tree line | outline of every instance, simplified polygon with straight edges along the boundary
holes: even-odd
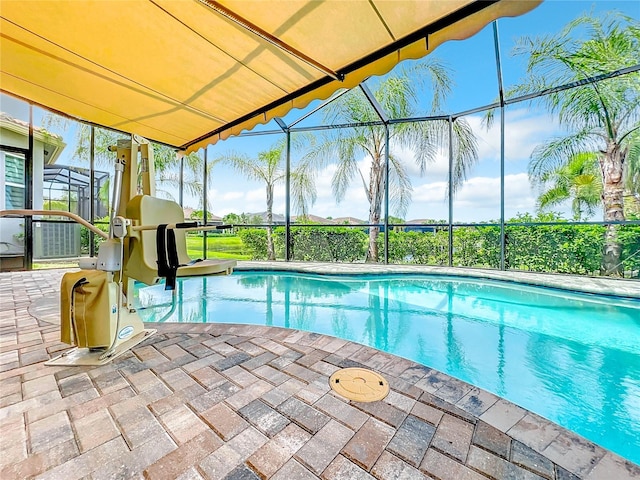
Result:
[[[570,223],[554,214],[545,213],[534,217],[528,214],[520,215],[509,221],[513,223],[532,222],[559,222],[552,225],[505,225],[505,269],[585,275],[598,275],[601,266],[602,244],[606,229],[604,225],[577,225]],[[293,227],[291,231],[290,260],[300,261],[343,262],[362,262],[366,260],[369,236],[366,229],[361,227],[319,226]],[[416,264],[442,266],[449,266],[449,228],[445,225],[441,227],[429,227],[429,231],[406,231],[401,226],[390,229],[388,258],[390,264]],[[452,266],[500,269],[501,257],[500,226],[479,224],[475,226],[454,226],[452,234],[453,248]],[[618,236],[621,246],[621,276],[640,279],[640,225],[624,225],[619,227]],[[239,228],[237,232],[253,260],[268,260],[266,228]],[[284,227],[274,227],[273,234],[276,259],[284,261],[286,236]],[[378,237],[378,250],[384,252],[384,240]]]

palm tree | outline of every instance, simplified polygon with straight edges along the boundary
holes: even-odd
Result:
[[[547,171],[540,172],[536,179],[540,184],[542,191],[538,198],[538,205],[540,210],[544,210],[570,200],[574,219],[578,221],[593,216],[597,207],[601,205],[602,185],[599,168],[598,153],[586,152],[573,155],[568,163]]]
[[[250,180],[264,182],[266,189],[267,256],[270,261],[276,260],[273,236],[273,211],[274,189],[278,183],[283,183],[286,179],[286,137],[277,142],[268,150],[259,152],[256,158],[247,155],[233,152],[226,153],[215,159],[213,163],[225,163],[231,166]],[[303,164],[299,168],[293,169],[290,174],[291,180],[291,196],[294,209],[299,211],[304,215],[307,211],[307,206],[316,201],[316,191],[312,176]],[[308,138],[304,135],[292,135],[292,148],[299,149]]]
[[[380,224],[386,183],[385,168],[386,135],[384,125],[367,125],[344,129],[331,130],[320,144],[311,149],[306,156],[306,162],[318,168],[337,160],[339,165],[332,179],[333,194],[338,202],[342,201],[350,184],[359,179],[362,183],[369,205],[369,224]],[[390,205],[397,216],[403,217],[411,199],[412,185],[404,164],[392,147],[412,151],[422,174],[426,173],[428,164],[434,161],[437,155],[448,148],[448,125],[446,121],[393,123],[389,127],[389,193]],[[433,92],[431,112],[438,111],[441,101],[450,90],[451,82],[449,70],[436,59],[430,58],[409,68],[403,68],[397,74],[380,81],[374,92],[374,96],[388,116],[395,119],[416,117],[419,113],[419,86],[425,82],[429,83]],[[380,120],[366,98],[354,89],[327,106],[325,112],[325,122],[332,124],[358,124]],[[469,125],[464,119],[458,119],[453,123],[454,177],[454,190],[461,185],[469,169],[477,159],[477,150],[475,138]],[[369,227],[369,243],[366,261],[377,262],[379,256],[377,240],[380,231],[379,227]],[[358,161],[364,157],[371,161],[368,177],[359,169]]]
[[[570,199],[575,220],[584,220],[594,215],[596,207],[602,207],[602,177],[600,170],[598,158],[601,152],[586,152],[572,156],[567,164],[557,166],[553,170],[541,172],[533,181],[540,184],[541,192],[538,198],[538,206],[541,211],[558,205]],[[637,153],[640,149],[640,140],[636,144],[636,152],[630,151],[625,162],[624,175],[624,207],[623,212],[626,218],[637,218],[640,213],[640,158]]]
[[[557,115],[559,123],[569,131],[566,135],[552,139],[533,151],[529,172],[534,179],[540,179],[544,173],[566,164],[576,155],[585,152],[598,152],[599,170],[602,182],[602,201],[605,221],[624,221],[624,201],[625,175],[625,164],[630,152],[637,151],[640,125],[640,74],[635,72],[598,82],[590,82],[568,90],[553,91],[539,99],[551,113]],[[625,67],[637,65],[640,48],[640,25],[637,21],[613,11],[599,18],[586,14],[571,22],[557,35],[538,38],[525,37],[518,42],[514,53],[528,55],[528,68],[529,78],[512,89],[509,95],[539,92],[556,86],[580,81]],[[621,246],[617,238],[618,225],[609,224],[606,229],[602,270],[604,275],[622,274],[621,257]]]

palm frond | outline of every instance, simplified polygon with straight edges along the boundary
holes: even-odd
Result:
[[[570,199],[574,219],[579,220],[585,216],[589,217],[594,214],[596,206],[600,204],[603,186],[602,178],[599,169],[599,158],[602,154],[595,152],[580,152],[571,157],[566,163],[549,170],[544,171],[538,180],[538,185],[541,192],[538,198],[538,209],[542,210],[556,206]]]
[[[459,118],[454,121],[452,130],[453,134],[453,189],[452,193],[455,194],[467,177],[471,169],[478,162],[478,148],[477,141],[470,124],[463,118]]]
[[[229,165],[245,176],[248,180],[262,181],[269,182],[268,172],[257,158],[252,158],[245,154],[233,152],[228,152],[215,159],[216,163],[220,163]]]
[[[567,163],[569,159],[585,151],[592,151],[597,150],[597,141],[589,131],[579,131],[579,132],[561,137],[556,137],[543,144],[536,147],[532,153],[528,171],[530,179],[535,183],[548,171],[552,171]]]
[[[538,209],[542,210],[559,205],[570,198],[570,194],[569,190],[566,185],[558,185],[547,190],[540,195],[537,200]]]
[[[173,198],[168,189],[174,190],[178,190],[181,185],[186,192],[198,198],[202,196],[203,192],[203,183],[196,177],[189,175],[183,177],[181,182],[179,172],[166,171],[157,175],[156,180],[156,192],[164,192],[166,198]]]
[[[204,170],[204,159],[199,153],[193,152],[183,157],[184,161],[185,170],[194,174],[198,175],[202,175]]]
[[[347,189],[353,180],[359,173],[358,167],[355,159],[347,160],[345,159],[337,164],[337,168],[332,179],[332,190],[337,202],[341,202],[344,198]],[[368,190],[368,186],[365,186],[365,190]],[[369,197],[368,192],[367,195]]]
[[[315,183],[315,178],[305,168],[298,168],[291,172],[291,185],[290,192],[293,210],[302,215],[307,215],[309,212],[309,207],[313,205],[317,198],[317,189]]]
[[[407,174],[405,169],[399,158],[390,153],[389,160],[390,165],[389,172],[389,194],[390,208],[393,213],[400,217],[404,217],[411,202],[413,188],[412,187],[410,178]]]
[[[439,121],[414,122],[391,125],[391,136],[392,144],[414,152],[414,159],[415,163],[420,169],[421,175],[425,175],[427,171],[427,166],[434,161],[437,155],[447,142],[448,131],[446,127],[446,122],[437,120]]]
[[[627,154],[624,165],[624,177],[625,187],[628,191],[637,193],[640,192],[640,130],[637,129],[625,139],[624,145],[627,150]]]
[[[507,92],[508,97],[543,91],[552,87],[586,79],[627,66],[637,65],[640,48],[639,22],[612,10],[602,15],[590,14],[581,16],[571,22],[556,35],[537,37],[523,37],[517,40],[513,53],[527,56],[527,78]],[[640,107],[640,76],[637,72],[596,83],[591,83],[567,90],[551,93],[535,99],[531,103],[540,103],[550,112],[557,115],[560,123],[572,130],[584,129],[601,132],[602,138],[615,141],[635,123],[629,117],[637,114]],[[491,127],[494,114],[491,110],[485,117],[484,124]]]

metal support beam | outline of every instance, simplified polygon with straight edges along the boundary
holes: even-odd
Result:
[[[640,63],[639,63],[632,66],[623,68],[615,71],[594,76],[586,78],[555,87],[533,93],[511,98],[505,100],[505,105],[508,105],[534,99],[543,96],[581,86],[602,81],[631,73],[640,71]]]
[[[274,120],[286,135],[286,154],[285,177],[285,261],[290,261],[291,257],[290,252],[290,247],[291,237],[290,230],[291,222],[290,199],[291,161],[290,155],[291,151],[291,133],[290,129],[282,119],[277,116]]]
[[[386,126],[389,122],[389,117],[365,83],[361,83],[359,86],[362,91],[380,119]]]
[[[282,131],[286,133],[287,132],[289,128],[286,124],[280,117],[275,117],[274,120],[282,130]]]
[[[318,106],[297,119],[290,124],[290,129],[296,125],[317,112],[321,110],[334,101],[351,90],[345,89],[335,94]]]
[[[90,127],[90,149],[89,153],[90,169],[89,175],[90,189],[90,197],[89,220],[90,224],[94,224],[95,220],[96,193],[95,190],[95,128],[92,124]],[[94,232],[90,230],[89,233],[89,253],[90,257],[95,257],[97,254],[95,246],[95,236]]]
[[[385,195],[385,210],[384,225],[385,229],[384,242],[384,263],[389,264],[389,178],[390,164],[389,160],[390,156],[389,147],[390,138],[389,125],[385,123]]]
[[[29,103],[28,151],[25,160],[25,209],[33,209],[34,185],[34,138],[33,115],[33,106]],[[25,256],[24,265],[27,270],[32,270],[33,266],[34,242],[33,220],[32,216],[25,216],[25,240],[24,244],[25,252]]]
[[[204,225],[208,225],[207,191],[208,189],[208,147],[204,147],[204,164],[203,193],[203,217]],[[207,232],[206,230],[202,232],[203,234],[203,257],[206,261],[208,248],[207,241]]]
[[[286,201],[285,208],[285,260],[290,262],[291,258],[291,205],[290,198],[291,190],[290,186],[291,176],[291,133],[288,127],[285,131],[286,137],[286,167],[285,197]]]
[[[453,149],[453,118],[449,115],[448,124],[449,148],[449,167],[448,184],[449,182],[448,191],[448,206],[449,210],[448,215],[448,266],[453,266],[453,186],[454,182],[453,175],[453,164],[454,160]]]
[[[181,207],[185,207],[183,203],[184,197],[184,155],[180,155],[179,170],[179,176],[180,174],[179,183],[179,203]]]
[[[506,237],[505,232],[505,211],[504,207],[505,197],[505,184],[504,180],[505,170],[505,104],[501,61],[498,28],[498,22],[494,20],[493,27],[494,46],[496,65],[500,107],[500,176],[500,270],[505,270]]]

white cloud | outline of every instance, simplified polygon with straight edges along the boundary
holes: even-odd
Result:
[[[238,179],[230,185],[236,189],[233,190],[223,191],[216,189],[209,189],[207,196],[214,215],[223,216],[229,213],[250,213],[261,212],[266,210],[266,195],[264,187],[253,188],[254,184]],[[284,193],[280,196],[284,197]],[[190,204],[186,201],[185,204]]]
[[[498,220],[500,213],[500,177],[477,176],[469,178],[458,192],[454,200],[454,220],[464,222]],[[368,219],[369,205],[360,181],[354,182],[346,191],[344,200],[337,204],[331,191],[331,172],[335,170],[335,166],[328,166],[317,178],[318,195],[316,203],[311,209],[311,213],[325,217],[353,216],[364,220]],[[447,182],[423,182],[414,186],[411,204],[405,217],[408,220],[420,218],[448,219],[448,203],[445,197]],[[220,192],[211,189],[209,197],[213,205],[213,212],[217,215],[223,216],[228,213],[261,212],[267,208],[264,188],[256,188],[245,192],[238,191]],[[505,175],[505,215],[507,219],[519,212],[533,212],[535,208],[535,196],[531,189],[526,173]],[[284,188],[278,188],[274,196],[274,212],[281,214],[285,212]]]
[[[456,221],[476,221],[497,220],[500,216],[500,177],[474,177],[465,183],[454,199],[454,217]],[[535,211],[535,199],[526,172],[512,175],[505,175],[505,215],[506,219],[513,217],[517,212]]]
[[[228,192],[220,194],[218,198],[223,201],[231,201],[240,199],[244,197],[246,193],[237,191],[230,191],[232,192]],[[214,190],[213,189],[212,193],[216,191]]]
[[[332,188],[332,180],[337,168],[336,164],[331,164],[319,171],[316,178],[317,200],[311,210],[313,214],[325,217],[329,216],[333,217],[352,216],[365,220],[368,218],[369,206],[365,194],[361,179],[359,174],[356,175],[346,190],[342,201],[338,203],[335,199]],[[370,170],[370,162],[363,158],[358,163],[358,167],[367,181]]]
[[[454,222],[465,222],[495,220],[500,218],[500,177],[481,177],[471,177],[457,193],[453,201]],[[448,203],[445,196],[447,186],[447,182],[433,182],[420,184],[414,188],[413,201],[407,215],[407,219],[427,218],[448,220]],[[534,211],[535,207],[535,197],[532,193],[527,174],[505,175],[505,218],[512,218],[517,212]]]
[[[447,178],[449,161],[447,151],[440,151],[435,156],[434,161],[427,164],[425,178],[436,179]],[[415,155],[412,149],[404,148],[394,149],[393,152],[401,161],[405,168],[406,173],[412,177],[420,177],[421,175],[420,169],[415,160]]]
[[[531,153],[536,146],[553,136],[560,129],[552,116],[545,114],[532,114],[528,109],[507,109],[505,124],[505,162],[527,161]],[[498,115],[493,124],[488,130],[483,124],[483,115],[472,115],[465,117],[477,138],[479,162],[498,161],[500,157],[500,124]],[[448,172],[448,151],[444,150],[437,153],[435,161],[427,165],[427,172],[424,178],[431,180],[446,180]],[[403,163],[408,174],[412,177],[420,177],[420,170],[415,161],[415,154],[410,148],[391,148],[394,153]]]
[[[424,183],[414,187],[414,191],[412,197],[414,203],[441,203],[445,201],[445,196],[447,188],[447,182],[433,182],[431,183]]]
[[[248,203],[259,201],[266,203],[266,191],[263,189],[255,189],[247,191],[244,195],[243,200]]]
[[[516,110],[507,110],[505,121],[505,161],[510,161],[528,160],[533,149],[538,145],[552,136],[559,130],[557,124],[552,116],[545,114],[532,115],[527,109],[518,109]],[[482,124],[483,116],[472,116],[466,117],[478,140],[478,151],[480,160],[492,159],[499,160],[500,156],[500,130],[499,111],[497,113],[492,126],[488,129]]]
[[[326,167],[317,174],[315,185],[318,194],[318,198],[324,197],[332,195],[332,191],[331,182],[336,170],[336,165],[333,164]]]

